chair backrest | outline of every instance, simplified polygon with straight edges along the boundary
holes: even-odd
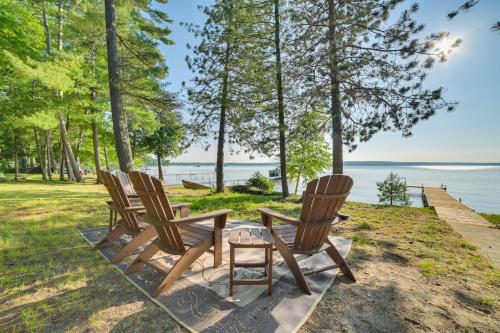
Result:
[[[110,172],[102,170],[101,173],[101,177],[103,184],[107,189],[112,199],[113,204],[120,215],[127,228],[130,232],[135,233],[140,231],[136,214],[132,212],[125,211],[125,208],[132,207],[129,199],[118,177]]]
[[[295,251],[313,252],[319,249],[326,241],[331,228],[332,223],[335,219],[339,210],[343,205],[353,185],[353,180],[349,176],[336,174],[322,177],[312,181],[307,184],[304,194],[302,209],[300,218],[301,223],[297,229],[294,245]]]
[[[115,171],[115,175],[118,177],[127,196],[136,196],[136,193],[133,186],[128,173],[117,170],[119,171]]]
[[[153,224],[156,229],[163,246],[162,251],[174,254],[181,254],[185,252],[184,244],[180,234],[178,226],[174,223],[168,222],[176,218],[172,209],[167,195],[160,180],[145,173],[134,171],[129,174],[135,191],[141,200],[146,210],[147,217],[145,219],[146,222]]]

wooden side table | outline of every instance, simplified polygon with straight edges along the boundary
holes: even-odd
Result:
[[[236,228],[230,231],[229,235],[230,253],[230,296],[233,296],[233,289],[234,285],[268,285],[268,295],[272,295],[272,261],[274,240],[271,233],[266,228],[259,228]],[[263,263],[251,263],[235,262],[235,248],[247,248],[251,249],[256,248],[265,248],[265,259]],[[264,267],[266,279],[256,279],[234,280],[234,267]]]

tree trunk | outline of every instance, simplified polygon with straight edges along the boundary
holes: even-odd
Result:
[[[132,144],[131,148],[132,154],[132,159],[135,160],[136,143],[136,131],[133,131],[132,136]]]
[[[280,0],[274,0],[275,36],[275,46],[276,68],[277,89],[278,109],[279,131],[280,166],[282,189],[282,195],[285,197],[289,196],[288,182],[287,177],[286,152],[286,129],[284,113],[285,113],[284,107],[283,88],[281,53],[280,30],[280,13],[279,9],[280,5]]]
[[[228,42],[227,45],[225,55],[224,73],[222,85],[221,107],[219,123],[218,145],[217,148],[216,176],[216,192],[224,192],[224,150],[225,138],[226,116],[227,103],[229,78],[229,67],[230,45]]]
[[[14,137],[14,166],[15,172],[14,181],[18,181],[19,179],[19,171],[18,152],[17,154],[18,146],[18,139],[17,130],[15,130]]]
[[[158,170],[159,179],[163,181],[164,179],[163,171],[162,166],[162,161],[161,163],[162,156],[159,154],[157,154],[157,158]]]
[[[73,172],[73,176],[74,176],[77,182],[83,182],[83,180],[79,171],[78,166],[71,147],[67,139],[66,125],[63,113],[59,114],[59,121],[62,141],[66,154],[66,156],[69,162],[67,167],[69,171],[70,167],[71,168]]]
[[[60,170],[59,179],[62,181],[66,180],[65,179],[64,175],[65,159],[66,161],[64,146],[62,142],[62,134],[60,137],[60,164],[59,166]]]
[[[58,5],[58,14],[57,19],[58,31],[57,42],[58,46],[58,50],[61,51],[63,50],[63,4],[63,0],[59,0]]]
[[[66,169],[69,181],[76,181],[76,179],[72,168],[68,157],[66,153],[65,154],[65,161]]]
[[[46,168],[48,177],[52,182],[52,168],[49,150],[50,138],[50,134],[48,130],[45,136],[45,149],[44,151],[46,159]]]
[[[128,131],[127,116],[123,109],[122,98],[120,88],[120,64],[118,55],[115,10],[115,0],[105,0],[105,12],[107,45],[109,84],[110,96],[112,113],[113,127],[115,139],[115,144],[121,171],[126,172],[132,171],[133,167],[133,162]]]
[[[296,195],[298,191],[298,188],[300,180],[300,172],[297,176],[297,181],[294,193]]]
[[[92,122],[92,129],[93,149],[94,153],[95,167],[97,178],[97,184],[98,184],[102,183],[101,178],[100,172],[101,170],[101,164],[99,148],[98,133],[97,123],[95,119],[93,119]]]
[[[39,163],[43,180],[47,180],[48,178],[45,167],[45,163],[44,163],[42,146],[39,137],[38,132],[35,126],[33,126],[34,133],[35,143],[37,150],[39,159]]]
[[[48,133],[48,145],[47,149],[48,149],[49,160],[51,167],[51,173],[56,173],[58,168],[58,163],[55,156],[54,151],[53,143],[52,138],[52,133],[50,130]]]
[[[46,46],[47,52],[50,56],[51,52],[51,39],[49,30],[48,15],[46,4],[44,1],[43,6],[43,24],[45,32]]]
[[[330,82],[330,100],[331,104],[330,109],[332,124],[332,174],[343,174],[343,151],[342,128],[342,121],[339,78],[337,56],[336,23],[336,11],[334,3],[334,0],[328,0],[329,20],[329,28],[328,32],[329,46],[329,60]]]
[[[77,164],[79,172],[80,172],[81,168],[80,159],[80,154],[81,146],[83,141],[84,135],[83,127],[80,127],[79,132],[79,133],[75,148],[75,157]]]
[[[108,155],[107,145],[105,133],[103,136],[103,146],[105,162],[106,170],[109,171],[110,171]]]
[[[19,179],[19,168],[18,157],[17,150],[14,154],[14,160],[15,172],[14,181],[18,181]]]

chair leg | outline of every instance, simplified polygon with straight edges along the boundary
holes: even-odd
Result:
[[[160,285],[156,290],[154,294],[155,297],[159,296],[160,294],[169,290],[177,279],[181,276],[184,271],[213,245],[213,241],[212,237],[207,237],[206,239],[195,245],[188,250],[174,265]]]
[[[100,242],[95,245],[95,247],[99,249],[107,247],[112,245],[112,242],[116,240],[125,234],[125,227],[122,225],[118,225],[118,226],[108,233]]]
[[[222,245],[223,247],[222,240],[222,229],[216,228],[214,230],[213,242],[214,244],[214,268],[216,268],[222,265]]]
[[[113,228],[114,216],[113,210],[111,209],[110,208],[109,224],[109,232],[111,232]]]
[[[351,270],[346,262],[335,247],[330,241],[329,243],[331,246],[324,250],[327,252],[327,253],[337,265],[344,275],[350,279],[354,282],[356,282],[356,280]]]
[[[128,268],[125,274],[129,274],[137,271],[141,269],[149,259],[155,255],[160,249],[157,244],[156,245],[157,239],[150,244],[145,249],[134,261]]]
[[[116,254],[111,261],[112,264],[116,264],[120,262],[132,254],[135,250],[155,236],[157,235],[156,229],[153,227],[149,227],[143,231],[132,239],[127,245]]]
[[[214,247],[214,268],[216,268],[222,265],[222,245],[223,247],[222,240],[223,231],[226,221],[227,215],[225,215],[215,218],[214,223],[213,245]]]
[[[299,266],[294,256],[290,252],[287,245],[277,236],[273,234],[275,242],[276,247],[294,275],[297,282],[299,286],[306,294],[311,295],[311,291]]]
[[[116,211],[114,211],[113,226],[113,227],[117,225],[118,217],[118,212]]]

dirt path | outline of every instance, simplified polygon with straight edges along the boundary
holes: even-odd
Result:
[[[479,215],[470,208],[457,200],[441,188],[433,187],[424,187],[424,191],[429,205],[434,208],[438,216],[446,222],[467,241],[477,247],[480,254],[494,263],[496,267],[500,267],[500,230],[491,223]]]

